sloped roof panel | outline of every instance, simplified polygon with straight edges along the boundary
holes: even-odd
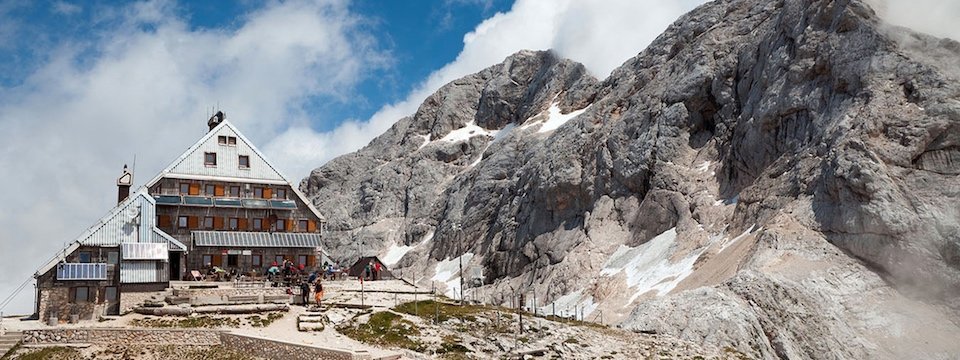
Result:
[[[191,234],[195,246],[230,247],[306,247],[322,247],[321,239],[321,235],[316,233],[250,232],[197,231],[193,231]]]

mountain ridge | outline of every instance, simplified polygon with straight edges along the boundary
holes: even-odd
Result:
[[[340,254],[390,254],[400,260],[393,266],[423,284],[435,281],[456,289],[459,277],[442,277],[437,265],[462,255],[471,272],[482,271],[483,285],[466,291],[488,302],[503,303],[520,288],[549,304],[590,309],[624,327],[673,334],[692,341],[732,347],[757,358],[896,358],[921,353],[935,358],[958,350],[947,334],[956,332],[960,289],[960,190],[955,177],[960,171],[960,87],[948,61],[960,54],[960,43],[885,26],[868,5],[858,1],[787,0],[783,1],[727,0],[708,3],[681,17],[650,45],[600,82],[578,65],[548,52],[523,51],[490,68],[450,83],[431,95],[414,115],[402,119],[360,151],[336,159],[316,170],[300,185],[328,218],[329,246]],[[564,122],[556,129],[540,132],[549,121]]]

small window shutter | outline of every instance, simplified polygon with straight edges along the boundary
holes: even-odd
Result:
[[[316,225],[315,221],[311,220],[308,220],[308,232],[315,232],[316,230]]]
[[[188,228],[195,229],[199,228],[199,218],[196,216],[188,216]]]
[[[226,218],[220,217],[214,217],[214,229],[220,230],[224,228],[224,219]]]
[[[171,225],[171,217],[168,215],[159,215],[158,218],[158,226],[161,227],[170,227]]]
[[[307,264],[305,264],[309,267],[312,267],[316,265],[316,256],[314,255],[310,255],[308,256],[307,257]]]
[[[264,199],[268,199],[272,198],[272,189],[270,188],[264,188],[263,191],[263,197]]]
[[[189,195],[199,195],[200,193],[200,184],[192,183],[191,183],[189,187]]]
[[[294,219],[286,219],[286,231],[288,232],[292,232],[295,230],[295,226],[296,220]]]
[[[223,256],[220,254],[216,254],[212,256],[212,265],[214,266],[221,267],[222,265],[222,260]]]
[[[215,190],[214,192],[215,196],[224,196],[224,186],[222,185],[215,185]]]
[[[239,218],[238,223],[238,230],[247,230],[248,228],[248,220],[245,218]]]

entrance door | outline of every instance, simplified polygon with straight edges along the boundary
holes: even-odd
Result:
[[[105,311],[105,315],[119,315],[120,309],[120,304],[119,299],[118,288],[114,286],[106,287],[104,291],[104,300],[106,304]]]
[[[181,273],[182,275],[180,264],[181,257],[180,256],[180,252],[172,252],[172,251],[168,253],[168,258],[170,262],[169,270],[170,274],[169,279],[173,281],[181,280]]]

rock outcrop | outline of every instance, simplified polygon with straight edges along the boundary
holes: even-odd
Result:
[[[936,358],[958,353],[960,295],[960,43],[886,25],[861,1],[797,0],[729,0],[711,2],[682,17],[649,46],[600,82],[579,65],[548,52],[521,51],[492,67],[448,84],[428,98],[413,116],[404,118],[362,150],[336,159],[313,172],[300,186],[328,218],[327,245],[347,262],[359,255],[380,254],[397,274],[424,284],[434,282],[459,297],[459,274],[450,264],[463,255],[468,297],[504,304],[523,292],[527,306],[579,312],[588,318],[639,330],[668,333],[693,341],[731,347],[758,358]]]

